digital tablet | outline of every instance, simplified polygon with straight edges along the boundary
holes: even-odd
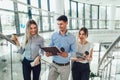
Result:
[[[53,54],[53,55],[57,55],[57,53],[61,53],[61,51],[56,47],[42,47],[41,49],[45,51],[45,52],[49,52]]]

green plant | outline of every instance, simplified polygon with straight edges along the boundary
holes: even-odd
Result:
[[[91,72],[90,71],[90,76],[91,80],[95,79],[94,78],[94,77],[98,77],[97,76],[95,73]]]

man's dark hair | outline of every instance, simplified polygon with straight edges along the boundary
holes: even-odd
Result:
[[[56,19],[59,21],[60,21],[63,20],[61,21],[67,22],[68,20],[67,16],[63,15],[60,16]]]

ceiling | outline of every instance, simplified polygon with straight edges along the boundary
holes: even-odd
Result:
[[[84,3],[91,4],[103,5],[116,6],[120,6],[120,0],[74,0],[72,1],[76,1]]]

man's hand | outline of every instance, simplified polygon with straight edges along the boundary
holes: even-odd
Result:
[[[59,53],[57,54],[59,55],[66,58],[67,56],[68,58],[68,53],[64,52]]]
[[[47,57],[52,56],[52,53],[48,52],[45,53]]]

